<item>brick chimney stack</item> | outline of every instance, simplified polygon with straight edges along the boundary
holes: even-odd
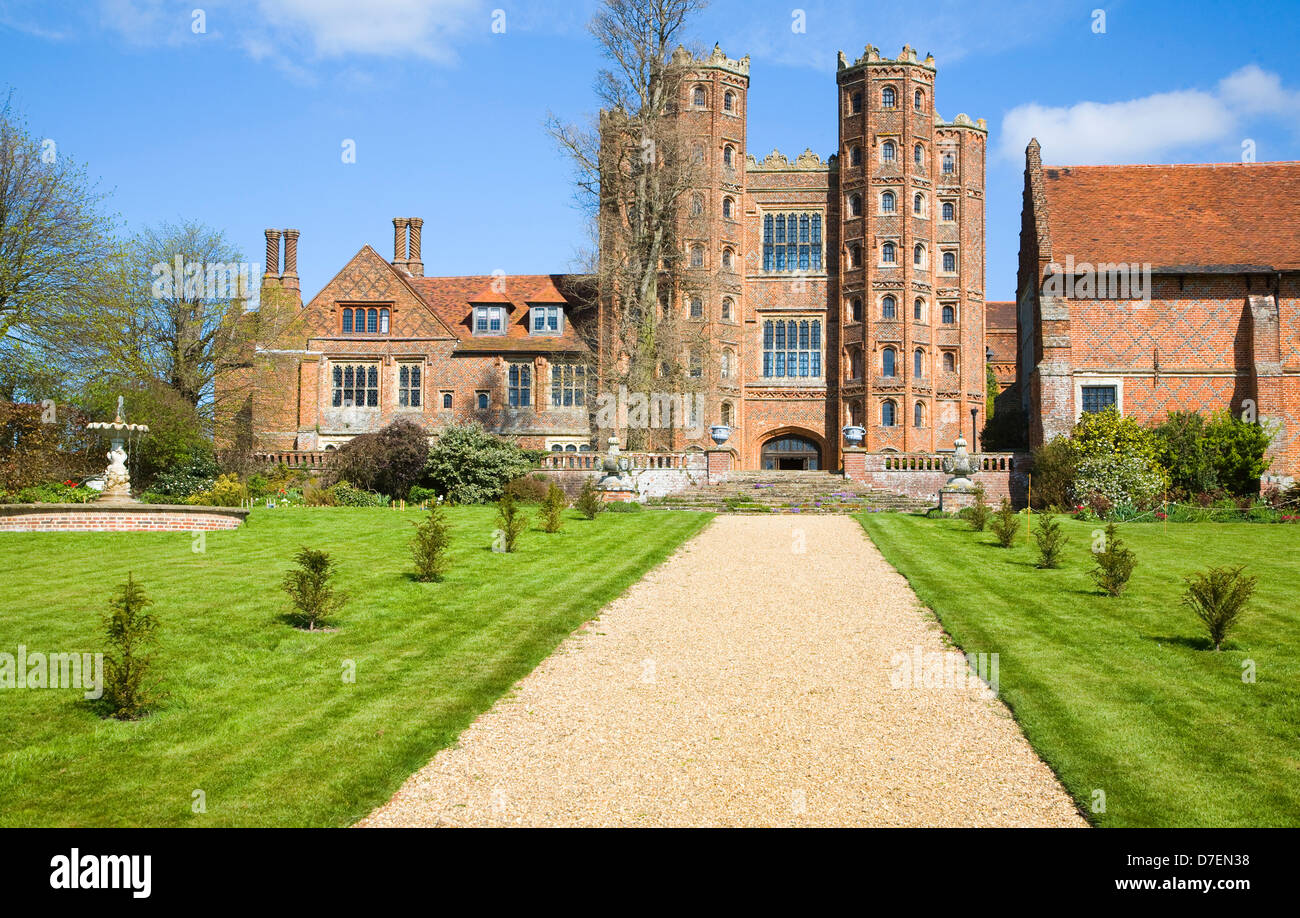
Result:
[[[277,287],[281,285],[280,266],[280,231],[275,229],[265,229],[266,245],[266,259],[262,279],[262,287]]]
[[[393,218],[394,232],[394,266],[408,271],[407,238],[408,218]]]
[[[297,268],[297,245],[299,233],[298,229],[285,229],[283,232],[285,241],[284,262],[284,269],[282,279],[283,286],[288,289],[299,289],[299,278]]]
[[[413,276],[419,277],[423,276],[424,270],[421,254],[421,234],[423,222],[423,218],[409,218],[410,238],[410,251],[408,263],[408,271]]]

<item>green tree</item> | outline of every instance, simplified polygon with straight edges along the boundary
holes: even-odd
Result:
[[[504,491],[506,484],[530,471],[541,457],[542,453],[522,449],[515,442],[498,437],[486,431],[478,424],[445,428],[429,452],[425,480],[449,502],[457,504],[484,503],[496,500]]]
[[[527,514],[520,510],[516,501],[510,494],[505,494],[498,500],[498,531],[497,536],[500,540],[500,544],[504,552],[512,553],[516,550],[518,538],[527,526]]]
[[[1255,590],[1256,578],[1243,575],[1243,567],[1213,567],[1204,572],[1196,572],[1184,578],[1186,588],[1182,602],[1193,611],[1206,627],[1215,651],[1219,651],[1228,634],[1239,620]]]
[[[136,719],[143,715],[156,700],[152,675],[152,649],[156,646],[159,623],[156,617],[145,610],[153,603],[129,572],[127,581],[121,585],[119,594],[110,602],[111,612],[103,619],[109,646],[104,655],[104,703],[112,717],[125,720]]]
[[[555,533],[561,530],[563,522],[562,514],[564,509],[569,505],[563,490],[555,483],[551,482],[542,503],[543,529],[548,533]]]
[[[286,570],[281,587],[289,594],[293,608],[288,617],[298,626],[314,630],[345,606],[346,597],[335,592],[332,582],[335,570],[335,564],[326,552],[302,547],[295,557],[297,568]]]
[[[411,548],[416,570],[416,579],[422,582],[433,582],[442,580],[449,566],[450,526],[442,506],[435,502],[424,520],[415,525],[416,531],[411,543]]]
[[[1103,591],[1112,596],[1119,596],[1125,588],[1136,564],[1136,556],[1123,542],[1118,533],[1117,526],[1113,522],[1107,525],[1099,544],[1094,544],[1093,550],[1095,566],[1090,575],[1094,581]]]

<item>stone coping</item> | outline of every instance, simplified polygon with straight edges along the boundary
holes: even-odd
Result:
[[[50,514],[79,513],[122,513],[126,514],[181,513],[229,516],[244,520],[250,512],[249,508],[224,507],[201,505],[174,505],[125,502],[93,501],[88,503],[40,503],[0,504],[0,516],[23,516],[35,513]]]

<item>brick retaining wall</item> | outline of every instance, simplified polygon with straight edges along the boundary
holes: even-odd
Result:
[[[61,504],[26,504],[0,505],[0,532],[80,531],[85,532],[130,531],[206,531],[235,529],[241,525],[249,511],[245,509],[234,508],[136,504],[102,505],[92,503],[83,505]]]

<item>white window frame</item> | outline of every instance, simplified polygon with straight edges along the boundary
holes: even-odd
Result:
[[[508,320],[505,306],[493,305],[475,305],[473,309],[473,334],[477,336],[498,336],[506,334]],[[497,318],[500,326],[499,330],[492,330],[491,325],[494,314]],[[480,330],[480,316],[485,317],[486,330]]]

